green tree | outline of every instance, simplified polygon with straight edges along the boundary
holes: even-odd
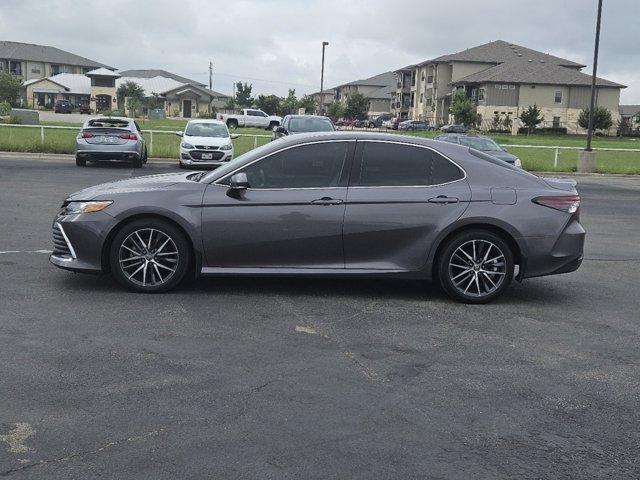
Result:
[[[535,103],[532,107],[531,104],[527,109],[523,110],[519,118],[527,128],[528,134],[535,129],[537,125],[544,121],[544,117],[540,115],[541,111]]]
[[[21,84],[20,80],[12,75],[8,72],[0,73],[0,103],[5,102],[9,103],[11,105],[15,105],[20,93]]]
[[[471,126],[475,125],[477,118],[476,106],[473,103],[466,95],[463,90],[458,90],[454,95],[451,103],[450,112],[454,117],[456,122],[467,126]]]
[[[304,108],[306,114],[311,114],[315,112],[317,106],[316,102],[312,96],[306,95],[300,99],[299,104],[299,108]]]
[[[334,101],[329,106],[327,110],[327,115],[334,123],[344,116],[344,111],[345,111],[343,106],[340,102]]]
[[[268,95],[266,96],[261,94],[257,98],[255,103],[257,108],[261,109],[266,113],[270,115],[276,115],[280,113],[282,109],[281,105],[282,99],[275,95]]]
[[[496,111],[492,120],[491,125],[492,129],[497,130],[502,126],[502,120],[500,114]]]
[[[283,100],[282,105],[283,114],[296,114],[299,104],[298,100],[295,93],[295,89],[289,89],[287,97]]]
[[[369,107],[369,101],[362,93],[356,92],[349,96],[345,110],[344,115],[348,118],[359,120],[363,120],[367,119],[368,115]]]
[[[160,98],[159,94],[155,93],[157,92],[152,92],[151,96],[146,98],[144,101],[144,105],[149,109],[153,110],[154,109],[162,108],[163,106],[163,102]]]
[[[512,118],[508,115],[506,115],[502,122],[502,124],[506,130],[511,130],[513,123]]]
[[[236,102],[234,98],[230,97],[229,97],[224,107],[225,110],[235,110],[236,108]]]
[[[142,86],[133,81],[126,81],[119,86],[116,92],[117,101],[120,108],[124,105],[125,98],[129,98],[132,99],[133,105],[137,107],[144,101],[145,97],[144,90]]]
[[[236,82],[236,89],[235,102],[238,107],[243,108],[247,108],[251,107],[254,103],[254,99],[251,95],[252,91],[252,84],[245,83],[241,82]]]
[[[593,126],[594,130],[608,130],[613,124],[612,116],[609,110],[601,106],[594,107],[593,120]],[[589,109],[585,108],[580,113],[578,119],[578,125],[585,130],[588,129],[589,117]]]

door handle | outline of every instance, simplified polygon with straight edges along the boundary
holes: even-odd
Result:
[[[459,199],[455,197],[448,197],[444,195],[439,195],[439,196],[428,199],[428,202],[433,203],[441,204],[458,203]]]
[[[311,201],[311,204],[318,205],[338,205],[343,203],[343,199],[334,199],[330,197],[322,197],[322,198]]]

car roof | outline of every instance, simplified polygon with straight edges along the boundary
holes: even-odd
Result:
[[[214,119],[193,119],[189,120],[188,124],[193,123],[202,123],[217,124],[224,125],[226,124],[222,121]]]
[[[488,139],[493,141],[494,140],[489,137],[485,136],[471,133],[457,133],[451,132],[453,133],[445,133],[438,135],[438,137],[457,138],[465,137],[468,138],[481,138]]]
[[[295,118],[315,118],[331,120],[326,116],[314,115],[306,115],[294,114],[285,115],[290,119]]]

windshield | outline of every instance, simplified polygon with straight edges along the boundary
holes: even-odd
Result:
[[[334,131],[334,127],[330,120],[323,118],[292,118],[290,121],[289,131],[299,133],[306,132],[315,132]]]
[[[482,151],[502,151],[502,148],[492,140],[487,138],[473,137],[460,137],[460,144]]]
[[[218,137],[222,138],[229,137],[229,134],[227,128],[224,124],[210,123],[201,123],[196,122],[192,123],[189,123],[186,128],[185,135],[189,136],[210,137]]]

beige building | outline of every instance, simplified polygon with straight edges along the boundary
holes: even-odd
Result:
[[[394,72],[386,72],[365,79],[353,81],[333,88],[335,95],[335,100],[346,105],[349,97],[354,93],[359,93],[369,99],[370,108],[368,113],[369,117],[373,117],[382,113],[389,113],[391,109],[392,92],[394,92],[396,81]]]
[[[6,71],[24,81],[44,78],[64,73],[83,74],[101,67],[114,70],[114,68],[54,47],[10,41],[0,41],[0,72]]]
[[[452,54],[445,55],[397,70],[396,77],[405,81],[397,83],[396,96],[407,93],[406,79],[410,74],[410,84],[408,89],[410,105],[406,113],[409,118],[422,119],[437,125],[453,122],[449,112],[453,93],[460,88],[476,105],[484,128],[489,128],[496,118],[511,118],[512,128],[518,127],[517,119],[523,108],[536,104],[540,108],[545,119],[545,126],[565,126],[573,131],[578,131],[577,120],[580,110],[588,106],[588,88],[592,78],[580,71],[585,65],[499,40]],[[598,78],[597,104],[610,110],[614,119],[619,119],[618,108],[620,89],[625,86]],[[396,109],[394,113],[403,115],[402,109]]]
[[[626,132],[640,132],[640,105],[620,105],[619,110],[621,121],[620,127],[621,131]]]
[[[316,106],[315,114],[320,114],[322,111],[325,115],[328,110],[329,105],[335,101],[335,95],[336,93],[334,89],[326,89],[321,93],[317,92],[310,94],[314,101]],[[320,107],[322,101],[323,108]]]

